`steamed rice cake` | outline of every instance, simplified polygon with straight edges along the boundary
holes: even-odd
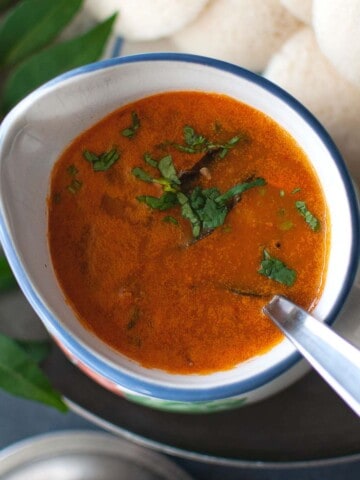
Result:
[[[353,85],[340,75],[333,66],[322,53],[317,44],[314,34],[310,28],[304,27],[283,45],[279,52],[274,56],[265,72],[266,77],[292,94],[306,106],[322,123],[336,142],[354,178],[360,181],[360,139],[359,135],[360,129],[360,90]]]
[[[281,3],[296,17],[303,22],[307,24],[311,24],[312,14],[312,6],[313,0],[281,0]]]
[[[85,6],[96,18],[100,20],[104,19],[115,12],[119,12],[114,28],[115,32],[128,40],[138,41],[158,39],[172,34],[194,19],[204,7],[208,0],[193,0],[189,1],[177,0],[109,0],[105,1],[93,0],[86,0]]]
[[[260,72],[264,69],[271,56],[292,33],[299,28],[300,22],[285,9],[278,0],[212,0],[202,11],[196,20],[173,36],[174,42],[180,50],[190,53],[194,53],[218,58],[238,64],[251,70]]]
[[[313,26],[316,36],[317,41],[322,51],[334,66],[341,74],[355,85],[360,88],[360,0],[314,0],[313,13]]]

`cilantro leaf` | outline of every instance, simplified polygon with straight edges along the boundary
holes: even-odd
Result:
[[[161,197],[157,197],[144,195],[136,197],[138,201],[144,203],[151,208],[163,211],[173,207],[178,204],[178,200],[176,194],[172,192],[164,192]]]
[[[97,172],[101,171],[105,171],[109,169],[120,157],[120,155],[116,147],[114,147],[108,151],[104,152],[99,155],[95,154],[95,153],[88,150],[83,150],[83,157],[92,164],[93,170]]]
[[[183,133],[185,145],[177,144],[173,144],[174,147],[183,152],[188,153],[196,153],[205,152],[213,150],[219,150],[218,154],[220,158],[224,158],[230,149],[234,147],[240,140],[243,136],[238,135],[233,137],[227,142],[224,144],[213,143],[201,134],[196,133],[193,127],[186,125],[183,129]]]
[[[181,210],[182,216],[186,219],[190,221],[192,228],[192,235],[196,238],[200,235],[201,229],[201,222],[198,216],[192,207],[190,203],[189,199],[186,195],[181,192],[177,192],[177,200],[181,206]]]
[[[163,217],[162,221],[165,223],[171,223],[175,225],[178,225],[178,223],[177,219],[172,216],[168,216],[170,215]]]
[[[121,132],[123,136],[129,138],[133,138],[135,135],[140,126],[140,120],[136,112],[132,111],[134,112],[131,112],[132,123],[131,126],[124,129]]]
[[[254,187],[258,186],[262,186],[266,184],[266,182],[263,178],[259,177],[252,181],[239,184],[236,185],[223,194],[217,197],[216,200],[217,203],[224,203],[233,197],[241,194],[247,190]]]
[[[149,174],[141,168],[140,167],[136,167],[132,169],[132,174],[137,178],[143,181],[148,183],[152,183],[153,181],[153,177],[149,176],[151,175]]]
[[[303,201],[297,201],[296,200],[295,205],[300,214],[302,215],[305,220],[305,221],[313,231],[319,231],[320,227],[320,223],[318,219],[308,210],[305,202]]]
[[[261,268],[257,271],[261,274],[269,278],[287,286],[292,286],[296,279],[296,272],[285,265],[282,261],[271,256],[265,248],[263,251],[263,259],[261,263]]]
[[[155,168],[159,167],[158,166],[158,161],[155,160],[150,153],[145,153],[143,157],[145,162],[149,165]]]
[[[228,210],[227,205],[217,203],[216,199],[218,198],[220,194],[219,190],[215,187],[202,190],[198,185],[193,191],[190,196],[190,203],[192,207],[196,212],[202,223],[202,229],[213,229],[223,224],[225,220]]]
[[[180,184],[181,183],[177,175],[175,168],[173,164],[172,157],[171,155],[168,155],[164,157],[158,162],[158,168],[163,177],[167,180],[176,184]]]

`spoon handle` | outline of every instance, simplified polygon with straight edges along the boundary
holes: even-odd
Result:
[[[275,296],[263,309],[264,313],[270,317],[309,362],[349,406],[360,416],[360,351],[336,333],[326,325],[313,317],[305,311],[282,296]]]

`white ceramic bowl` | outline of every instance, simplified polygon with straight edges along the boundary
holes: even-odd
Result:
[[[325,194],[331,217],[331,248],[327,275],[323,294],[313,314],[320,319],[330,323],[334,321],[352,286],[357,268],[359,252],[359,217],[356,197],[351,180],[335,146],[323,128],[303,106],[282,90],[261,77],[230,64],[207,58],[178,54],[145,54],[99,62],[70,72],[55,79],[34,92],[13,109],[0,127],[0,221],[1,241],[11,266],[24,293],[52,336],[71,359],[90,376],[107,388],[130,399],[159,408],[184,411],[208,411],[232,407],[256,401],[275,393],[300,377],[308,369],[307,365],[286,339],[267,353],[240,364],[231,370],[207,375],[173,375],[154,369],[146,369],[113,350],[83,327],[65,301],[52,269],[47,240],[47,208],[46,203],[52,166],[64,148],[75,137],[114,109],[147,95],[170,90],[192,90],[213,91],[230,95],[266,113],[289,132],[302,147],[316,170]]]

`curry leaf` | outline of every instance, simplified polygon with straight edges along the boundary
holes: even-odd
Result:
[[[32,341],[16,340],[16,342],[31,358],[34,362],[39,363],[46,359],[49,354],[51,349],[51,345],[49,341]]]
[[[14,3],[14,0],[0,0],[0,12],[1,12],[5,10],[9,7]]]
[[[4,87],[1,110],[6,111],[10,109],[26,95],[46,81],[66,71],[97,60],[101,55],[111,32],[116,15],[114,15],[84,34],[74,39],[50,47],[34,55],[19,65],[8,78]]]
[[[43,403],[53,407],[63,412],[67,411],[67,407],[61,398],[60,394],[52,388],[51,384],[42,372],[35,361],[31,358],[17,342],[0,334],[0,387],[12,394]]]
[[[0,291],[8,290],[16,287],[17,283],[8,263],[5,257],[6,256],[0,256]]]
[[[55,1],[43,0],[28,0],[20,3],[11,10],[0,26],[0,65],[9,66],[17,63],[36,51],[45,46],[53,40],[69,22],[80,8],[84,0],[59,0]]]
[[[261,263],[261,268],[257,271],[261,274],[271,279],[288,286],[292,286],[296,279],[296,272],[285,265],[282,261],[271,256],[265,248],[263,251],[263,259]]]

